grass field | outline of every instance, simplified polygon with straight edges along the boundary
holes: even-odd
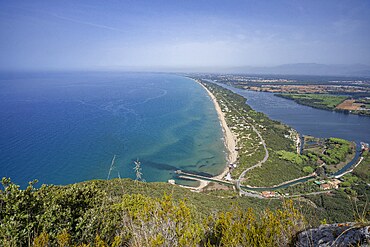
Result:
[[[285,98],[294,100],[295,101],[300,104],[306,105],[317,108],[330,110],[334,110],[337,105],[338,105],[348,98],[347,96],[341,96],[325,94],[278,94],[278,96]]]

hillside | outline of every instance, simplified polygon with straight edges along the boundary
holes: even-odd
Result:
[[[191,192],[183,188],[162,183],[145,183],[124,179],[118,179],[106,181],[92,181],[65,186],[50,186],[44,185],[36,190],[31,182],[26,190],[21,190],[8,179],[3,178],[4,190],[0,190],[0,240],[1,246],[241,246],[284,246],[288,244],[296,232],[303,229],[305,221],[300,211],[296,209],[291,201],[283,202],[276,200],[269,202],[246,198],[222,198],[212,195]],[[278,211],[266,208],[280,208]]]
[[[238,196],[233,191],[212,191],[196,193],[178,186],[164,183],[145,183],[127,179],[95,180],[63,186],[43,185],[37,189],[33,182],[23,191],[8,179],[2,178],[3,190],[0,190],[0,246],[7,246],[285,246],[294,241],[298,232],[324,222],[337,222],[360,221],[362,227],[367,225],[367,208],[363,209],[363,198],[357,201],[356,208],[352,207],[345,193],[340,191],[331,196],[314,195],[291,200],[277,199],[260,199]],[[357,193],[366,191],[361,182],[358,187],[352,188]],[[365,215],[355,215],[364,211]],[[322,233],[318,231],[318,238]]]

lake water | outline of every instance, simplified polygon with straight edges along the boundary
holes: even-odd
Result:
[[[225,148],[222,139],[222,132],[216,112],[210,98],[202,87],[190,79],[173,75],[141,73],[40,73],[4,74],[0,74],[0,177],[9,177],[18,184],[25,186],[29,180],[38,179],[40,183],[66,184],[98,178],[103,179],[107,178],[113,156],[117,157],[110,177],[135,177],[133,169],[133,161],[139,158],[142,164],[143,178],[147,181],[166,181],[172,178],[175,170],[180,169],[198,172],[205,172],[214,175],[222,171],[226,162]]]
[[[275,96],[273,93],[261,92],[239,89],[221,84],[219,84],[243,96],[247,99],[247,104],[251,106],[254,110],[265,113],[267,115],[272,119],[280,121],[296,129],[300,134],[326,138],[331,137],[338,137],[358,143],[362,141],[370,143],[370,117],[360,116],[352,114],[347,114],[318,109],[298,104],[294,101]]]
[[[344,172],[357,162],[360,155],[360,142],[365,142],[370,143],[370,117],[356,115],[317,109],[311,107],[298,104],[292,100],[287,99],[275,96],[273,93],[252,91],[235,88],[224,84],[217,84],[245,97],[247,99],[246,103],[251,106],[254,110],[265,113],[272,119],[282,122],[294,128],[302,135],[309,135],[322,138],[337,137],[356,142],[357,146],[357,151],[354,159],[340,170],[332,175],[338,175]],[[286,187],[292,184],[299,183],[297,181],[280,187]],[[251,189],[259,191],[264,189]],[[309,179],[303,179],[299,181],[305,181]]]

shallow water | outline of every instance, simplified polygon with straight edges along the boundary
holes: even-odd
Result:
[[[143,177],[146,181],[166,181],[173,177],[173,172],[178,169],[200,172],[205,172],[215,175],[223,170],[226,160],[225,149],[222,139],[222,132],[216,112],[209,97],[202,87],[190,79],[173,75],[141,73],[35,73],[11,74],[0,74],[0,177],[6,176],[23,186],[33,179],[38,179],[41,183],[64,184],[99,178],[103,179],[107,178],[113,156],[117,157],[110,177],[128,177],[135,178],[132,162],[138,158],[141,162]]]

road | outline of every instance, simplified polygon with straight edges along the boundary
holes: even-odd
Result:
[[[258,136],[261,141],[262,144],[265,151],[265,155],[263,159],[254,165],[246,169],[241,173],[239,177],[235,182],[236,187],[241,195],[251,196],[254,197],[261,197],[258,195],[250,192],[244,191],[241,187],[241,180],[245,177],[246,173],[253,169],[257,167],[261,167],[263,163],[264,163],[268,160],[269,156],[269,154],[265,141],[260,133],[256,127],[245,118],[243,114],[232,104],[226,99],[221,94],[220,96],[230,107],[234,109],[245,122],[251,126],[253,130]],[[350,169],[335,177],[339,177],[353,171],[354,168],[360,164],[363,159],[361,156],[357,164]],[[283,184],[292,182],[292,181],[296,180],[298,184],[301,179],[306,177],[302,177],[293,180],[284,182]],[[328,192],[326,191],[321,191],[323,192],[319,192],[307,193],[310,194],[318,194]],[[298,151],[298,146],[300,145],[297,145],[297,153]],[[215,82],[209,81],[213,84]]]
[[[239,113],[241,112],[233,106],[235,105],[232,104],[226,99],[221,95],[221,98],[238,113],[241,118],[248,124],[252,127],[253,131],[257,134],[262,144],[265,151],[265,155],[263,159],[256,164],[246,169],[241,173],[239,177],[235,182],[236,182],[236,186],[238,190],[241,195],[246,195],[251,196],[249,192],[244,191],[240,186],[240,182],[247,172],[257,167],[261,167],[263,163],[264,163],[268,160],[269,156],[269,154],[265,141],[260,133],[255,126],[246,119],[243,114]]]

